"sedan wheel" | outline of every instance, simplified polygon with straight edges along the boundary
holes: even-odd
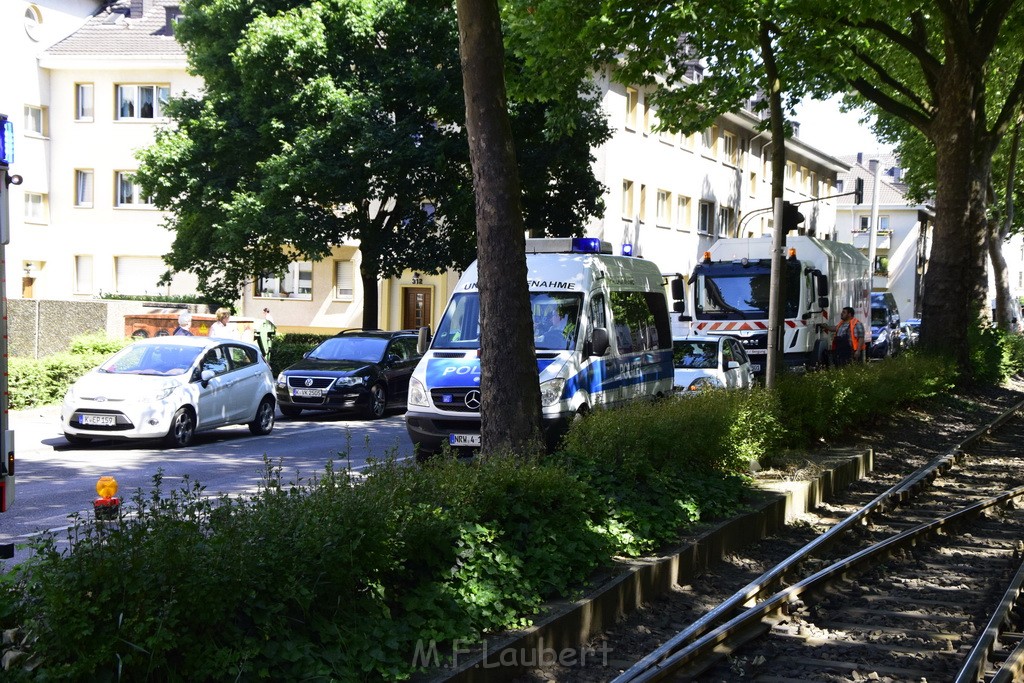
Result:
[[[367,412],[370,419],[378,419],[384,416],[387,403],[387,395],[385,387],[380,384],[371,386],[370,391],[369,404]]]
[[[172,420],[171,426],[165,438],[166,445],[173,448],[180,447],[186,447],[191,443],[194,437],[196,428],[196,419],[192,412],[188,409],[183,407],[178,409]]]
[[[275,409],[273,400],[269,398],[264,398],[257,410],[255,420],[247,424],[250,432],[255,435],[265,435],[270,434],[274,427]]]

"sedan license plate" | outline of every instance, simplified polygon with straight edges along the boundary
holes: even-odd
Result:
[[[323,394],[323,390],[318,388],[309,389],[305,388],[293,389],[293,395],[299,397],[321,397]]]
[[[469,446],[474,447],[479,447],[481,444],[481,438],[479,434],[450,434],[449,441],[450,445],[455,446],[465,447]]]
[[[79,423],[83,425],[102,426],[115,426],[115,416],[111,415],[86,415],[84,414],[79,416]]]

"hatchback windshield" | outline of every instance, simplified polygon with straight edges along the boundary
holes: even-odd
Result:
[[[673,348],[674,364],[676,368],[693,369],[709,369],[718,367],[717,355],[718,351],[718,341],[697,341],[692,340],[688,341],[673,341]]]
[[[159,345],[153,344],[138,344],[127,347],[116,354],[100,367],[101,372],[116,374],[160,375],[167,376],[180,375],[190,370],[197,358],[205,349],[194,346]]]
[[[388,343],[388,339],[375,337],[342,336],[328,339],[315,348],[308,354],[307,358],[317,360],[346,360],[368,362],[380,362]]]

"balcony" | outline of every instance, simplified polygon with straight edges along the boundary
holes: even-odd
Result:
[[[852,244],[857,248],[863,250],[868,250],[870,246],[870,235],[869,231],[854,230],[852,233]],[[876,250],[891,248],[892,230],[878,230],[876,234],[875,246]]]

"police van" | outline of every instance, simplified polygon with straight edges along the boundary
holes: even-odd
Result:
[[[527,239],[527,267],[542,408],[542,426],[549,449],[553,447],[575,417],[597,408],[613,407],[632,400],[670,395],[673,387],[672,343],[665,281],[656,265],[639,258],[612,255],[610,245],[595,238]],[[478,272],[476,261],[461,276],[429,345],[411,377],[406,427],[420,459],[440,450],[444,444],[460,448],[480,447],[480,338]]]

